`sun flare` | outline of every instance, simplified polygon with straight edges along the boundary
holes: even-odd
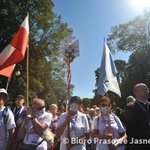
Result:
[[[137,9],[142,10],[146,8],[150,8],[150,0],[132,0],[132,5]]]

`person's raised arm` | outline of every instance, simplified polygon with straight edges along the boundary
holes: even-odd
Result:
[[[67,126],[69,121],[70,121],[71,117],[72,116],[67,115],[69,116],[66,116],[66,118],[63,123],[59,126],[59,125],[61,118],[60,119],[58,123],[58,126],[56,130],[56,137],[60,137],[63,133],[66,127]]]

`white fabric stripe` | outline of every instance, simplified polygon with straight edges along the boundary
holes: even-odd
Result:
[[[29,27],[28,16],[27,16],[21,25],[21,27],[25,28],[25,29],[29,35]]]
[[[3,64],[12,54],[15,50],[16,48],[9,44],[9,45],[5,47],[5,48],[0,54],[0,65],[4,65]]]

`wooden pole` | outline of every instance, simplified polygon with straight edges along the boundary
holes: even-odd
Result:
[[[27,103],[27,109],[29,107],[29,45],[27,46],[27,64],[26,65],[28,65],[26,66],[27,67],[27,70],[26,73],[27,73],[27,92],[26,92],[26,103]],[[29,16],[29,12],[27,12],[28,17]],[[28,43],[29,44],[29,43]]]
[[[11,80],[11,77],[8,77],[6,87],[6,92],[8,89],[8,87]]]
[[[27,78],[27,82],[26,91],[27,89],[26,94],[26,104],[27,110],[26,117],[28,117],[29,112],[28,108],[29,110],[29,47],[27,47],[27,65],[26,63],[27,67],[26,65],[27,69],[26,73],[28,74],[26,74]],[[27,139],[28,141],[28,123],[26,126]]]
[[[29,110],[28,110],[29,109],[29,45],[27,46],[27,63],[26,63],[26,68],[27,68],[26,75],[27,76],[27,86],[26,86],[26,89],[27,91],[26,91],[26,107],[27,107],[27,113],[26,113],[26,117],[28,117],[28,114],[29,114]],[[26,125],[27,140],[28,140],[28,124]],[[27,14],[29,16],[29,12]],[[29,43],[28,43],[29,44]]]
[[[108,91],[106,94],[106,97],[108,97]]]
[[[27,89],[26,96],[26,105],[28,109],[29,105],[29,48],[27,48],[27,65],[26,63],[27,67],[27,72],[26,70],[27,76],[27,86],[26,89],[27,87],[26,91]]]

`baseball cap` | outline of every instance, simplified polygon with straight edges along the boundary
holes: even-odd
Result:
[[[16,99],[17,98],[21,98],[24,99],[26,98],[22,95],[17,95]]]

